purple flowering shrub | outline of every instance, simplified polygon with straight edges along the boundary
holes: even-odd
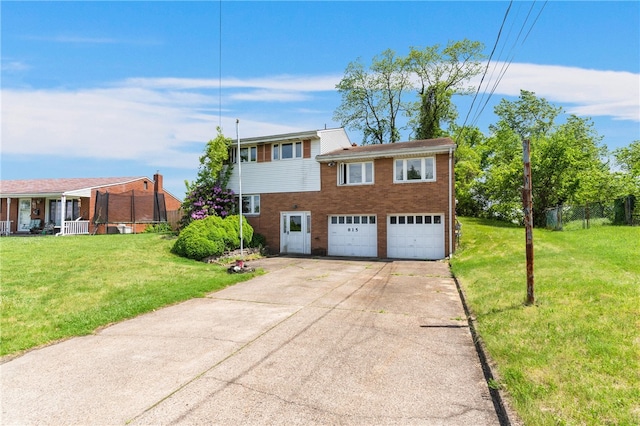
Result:
[[[194,220],[204,219],[210,216],[217,216],[224,218],[232,214],[237,211],[237,198],[232,190],[222,188],[218,183],[212,186],[206,185],[198,185],[188,192],[184,200],[182,205],[185,215],[183,218],[183,227]]]

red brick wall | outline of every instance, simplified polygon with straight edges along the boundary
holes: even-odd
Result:
[[[374,166],[375,185],[337,186],[337,167],[330,167],[326,164],[321,164],[321,192],[312,192],[269,194],[261,194],[261,212],[259,216],[248,217],[250,224],[254,227],[254,231],[264,235],[272,252],[279,252],[280,244],[280,211],[310,211],[312,219],[311,252],[326,251],[328,244],[328,216],[334,214],[377,214],[378,246],[378,257],[385,258],[387,245],[386,220],[388,214],[397,213],[440,213],[444,215],[445,225],[445,253],[449,254],[449,190],[448,185],[449,161],[448,154],[436,155],[436,164],[437,180],[433,182],[422,182],[398,184],[393,184],[393,159],[376,159]]]

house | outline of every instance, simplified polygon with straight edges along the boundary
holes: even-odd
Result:
[[[55,234],[81,234],[114,232],[129,233],[140,232],[151,222],[166,221],[166,212],[180,209],[181,201],[163,189],[163,175],[155,174],[153,179],[145,177],[87,178],[12,180],[0,180],[0,235],[27,233],[49,229]]]
[[[272,252],[344,256],[415,259],[440,259],[449,256],[454,249],[455,187],[453,168],[453,155],[456,145],[450,138],[414,141],[380,145],[353,146],[344,130],[340,128],[240,139],[239,156],[236,147],[231,148],[230,161],[236,163],[228,186],[238,194],[241,188],[243,212],[256,232],[264,235]]]

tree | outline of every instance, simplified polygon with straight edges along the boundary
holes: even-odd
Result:
[[[363,144],[380,144],[386,141],[393,143],[400,139],[400,133],[396,121],[399,113],[403,110],[402,95],[405,90],[411,88],[406,60],[396,56],[392,50],[387,50],[374,58],[368,71],[359,59],[349,64],[345,71],[345,75],[336,87],[342,97],[342,102],[334,114],[334,120],[351,129],[363,131]]]
[[[500,118],[500,122],[504,124],[522,138],[534,138],[540,136],[545,136],[549,130],[553,127],[555,119],[564,111],[561,107],[556,107],[549,103],[546,99],[536,97],[534,92],[521,90],[519,100],[511,102],[504,99],[494,108],[495,114]],[[492,131],[495,128],[490,125]]]
[[[629,173],[633,177],[640,178],[640,140],[637,140],[630,143],[629,147],[624,147],[614,150],[615,157],[618,164],[624,172]]]
[[[520,99],[512,102],[503,99],[495,109],[500,121],[490,127],[493,132],[486,145],[486,165],[483,184],[485,188],[483,193],[488,195],[487,203],[492,214],[506,220],[521,220],[522,152],[522,139],[527,136],[531,141],[531,157],[534,225],[545,226],[545,209],[563,204],[568,201],[581,202],[601,200],[611,179],[607,172],[607,166],[603,159],[606,154],[606,147],[600,146],[601,138],[597,133],[590,119],[571,116],[562,125],[555,125],[554,121],[562,109],[552,105],[542,98],[537,98],[533,92],[521,91]]]
[[[457,111],[451,100],[454,94],[464,95],[473,93],[473,87],[468,85],[469,80],[482,72],[482,61],[485,57],[483,53],[484,45],[479,42],[465,39],[460,41],[450,42],[443,48],[438,44],[421,49],[412,47],[408,56],[409,68],[418,79],[417,89],[420,106],[415,108],[418,117],[412,121],[417,139],[428,139],[442,136],[444,133],[441,126],[443,122],[452,124],[457,117]]]
[[[203,219],[213,215],[225,218],[237,210],[237,201],[234,192],[226,188],[232,168],[231,164],[224,165],[228,159],[228,150],[233,143],[232,139],[225,137],[219,127],[217,127],[217,137],[207,142],[203,155],[199,159],[200,163],[196,181],[192,183],[185,182],[187,192],[181,207],[184,213],[181,223],[184,227],[193,220]]]
[[[483,170],[482,166],[483,158],[483,150],[485,143],[485,137],[477,127],[471,128],[467,128],[463,134],[459,128],[454,125],[448,130],[452,134],[460,134],[455,152],[455,168],[456,198],[457,202],[456,207],[456,214],[464,216],[481,216],[482,212],[487,206],[482,202],[486,197],[481,194],[482,187],[478,183],[482,181]]]
[[[359,59],[347,66],[344,77],[336,86],[342,97],[341,104],[334,113],[334,119],[349,129],[363,131],[363,144],[376,143],[396,142],[400,140],[400,131],[410,127],[419,138],[429,138],[442,136],[441,126],[443,122],[452,123],[458,115],[450,98],[455,94],[467,94],[472,90],[466,85],[471,78],[480,73],[483,44],[466,40],[450,42],[443,48],[438,44],[421,49],[412,47],[407,57],[397,56],[393,50],[387,50],[373,58],[371,65],[368,69]],[[409,120],[406,126],[400,127],[397,121],[401,113]],[[418,94],[418,101],[409,101],[405,99],[411,94]]]

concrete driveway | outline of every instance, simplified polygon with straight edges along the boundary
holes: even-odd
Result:
[[[448,264],[443,262],[339,260],[279,257],[250,262],[250,266],[265,268],[267,274],[199,299],[195,299],[108,327],[90,336],[76,338],[27,353],[0,366],[2,425],[49,424],[234,424],[358,424],[495,425],[499,423]]]

